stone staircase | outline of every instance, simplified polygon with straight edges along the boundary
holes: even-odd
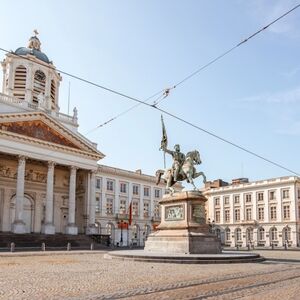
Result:
[[[107,250],[109,249],[107,241],[108,237],[106,236],[90,236],[81,234],[77,235],[70,235],[62,234],[48,235],[33,233],[27,234],[0,233],[0,251],[10,251],[11,243],[15,243],[15,251],[25,251],[40,250],[43,242],[44,244],[45,242],[46,250],[66,250],[69,242],[72,250],[86,250],[91,249],[91,245],[93,242],[95,250]]]

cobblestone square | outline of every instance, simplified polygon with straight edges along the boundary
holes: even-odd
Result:
[[[13,254],[0,254],[0,299],[136,299],[284,299],[299,299],[300,287],[300,251],[259,251],[262,255],[271,259],[262,263],[236,264],[186,265],[187,264],[149,263],[103,259],[105,252],[98,252],[60,252]]]

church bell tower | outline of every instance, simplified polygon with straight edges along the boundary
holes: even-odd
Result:
[[[2,63],[3,73],[3,78],[2,93],[15,98],[20,101],[25,101],[33,107],[50,112],[59,112],[58,98],[60,82],[62,79],[52,62],[48,59],[47,55],[41,51],[41,43],[39,39],[37,30],[34,30],[34,35],[30,37],[27,47],[21,47],[12,52],[8,53]]]

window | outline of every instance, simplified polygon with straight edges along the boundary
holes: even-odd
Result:
[[[109,191],[113,191],[114,189],[114,182],[111,180],[107,180],[107,190]]]
[[[260,241],[264,241],[265,237],[265,232],[264,228],[260,227],[262,228],[259,228],[258,233],[258,240]]]
[[[229,222],[230,220],[230,211],[231,210],[227,209],[225,211],[225,222]]]
[[[253,228],[247,228],[246,233],[246,237],[248,242],[254,241],[253,240]]]
[[[288,241],[291,240],[291,228],[289,227],[285,227],[283,230],[283,239],[284,241]]]
[[[215,206],[219,206],[220,204],[220,199],[219,198],[215,198],[214,200],[215,204]]]
[[[283,208],[283,217],[285,220],[289,220],[290,218],[290,206],[288,205],[284,205]]]
[[[236,230],[236,241],[241,241],[242,239],[241,230],[242,229],[238,228]]]
[[[289,197],[289,190],[287,189],[285,190],[283,190],[282,193],[282,198],[284,199],[288,199]]]
[[[298,199],[300,199],[300,189],[298,189],[297,194]]]
[[[145,197],[149,197],[150,193],[150,188],[148,187],[144,187],[144,195]]]
[[[107,198],[106,201],[106,214],[108,215],[112,215],[113,213],[113,199],[111,198]]]
[[[247,194],[246,193],[245,198],[246,203],[251,203],[252,198],[251,200],[251,194]]]
[[[126,212],[126,201],[127,203],[126,199],[120,199],[120,205],[119,210],[120,214],[125,214]]]
[[[263,201],[264,200],[264,196],[263,192],[259,192],[257,195],[257,200],[259,201]]]
[[[100,197],[96,197],[95,202],[95,212],[100,212],[101,210],[101,206]]]
[[[276,208],[276,206],[271,206],[270,209],[270,216],[271,220],[276,220],[277,216],[276,211],[277,213]]]
[[[240,196],[239,195],[235,195],[234,198],[234,202],[235,204],[239,204],[240,200]]]
[[[264,219],[264,207],[259,207],[258,210],[258,220],[263,221]]]
[[[159,189],[155,189],[155,198],[160,198],[160,190]]]
[[[240,209],[235,209],[234,211],[235,221],[238,221],[236,222],[240,221]]]
[[[224,203],[225,205],[229,205],[229,197],[227,196],[225,197],[224,198]]]
[[[246,208],[246,220],[248,221],[252,220],[252,208]]]
[[[96,178],[96,188],[99,189],[101,188],[101,179],[100,178]]]
[[[276,198],[276,196],[275,191],[270,191],[269,194],[269,200],[275,200]]]
[[[230,241],[231,239],[231,235],[230,237],[231,233],[231,232],[229,228],[228,227],[225,231],[225,237],[226,241]]]
[[[139,195],[139,186],[137,185],[133,185],[133,195]]]
[[[220,223],[220,211],[218,210],[216,211],[215,212],[215,221],[216,223]]]
[[[122,193],[126,193],[127,189],[127,184],[125,183],[120,183],[120,192]]]
[[[154,216],[155,218],[159,218],[160,216],[160,210],[158,201],[154,201]]]
[[[148,201],[144,201],[144,205],[143,209],[144,217],[149,217],[150,207],[150,205]]]
[[[277,239],[277,230],[274,226],[272,229],[271,227],[270,234],[270,240],[272,241],[276,241]]]
[[[23,100],[25,99],[26,83],[26,68],[23,66],[18,66],[15,71],[14,86],[14,97]]]
[[[52,78],[51,83],[50,97],[51,99],[51,108],[54,109],[56,108],[56,85],[54,80]]]
[[[42,96],[43,98],[45,95],[46,77],[46,76],[41,70],[37,70],[34,75],[33,88],[33,102],[38,103],[40,99],[38,99]]]
[[[132,215],[136,216],[139,215],[139,210],[138,212],[139,206],[139,205],[138,201],[133,201],[132,204]]]

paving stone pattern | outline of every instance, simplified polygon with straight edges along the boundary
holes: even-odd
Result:
[[[33,255],[12,257],[8,255],[0,257],[0,299],[101,299],[252,299],[299,299],[300,291],[300,252],[271,252],[262,254],[273,259],[287,259],[287,261],[269,261],[262,263],[207,265],[190,265],[149,263],[103,259],[104,252],[90,254],[68,253],[59,255],[54,253],[48,255],[38,256]]]

